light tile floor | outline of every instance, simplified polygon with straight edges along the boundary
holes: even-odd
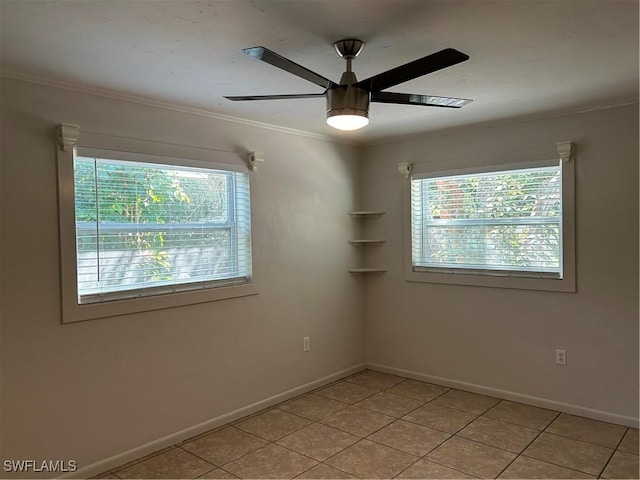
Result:
[[[335,383],[106,472],[97,478],[319,478],[574,478],[639,479],[639,447],[638,430],[463,391],[367,370]]]

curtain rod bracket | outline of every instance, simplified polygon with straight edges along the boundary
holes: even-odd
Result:
[[[406,179],[408,179],[412,171],[412,163],[402,162],[404,163],[399,163],[397,164],[399,173]]]
[[[557,150],[560,157],[563,163],[567,163],[571,161],[571,157],[573,152],[573,145],[571,141],[563,141],[561,142],[557,142]]]
[[[257,170],[258,166],[258,164],[264,163],[264,152],[254,151],[247,154],[248,161],[250,170],[253,171]]]

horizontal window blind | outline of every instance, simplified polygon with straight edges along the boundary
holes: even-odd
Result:
[[[562,278],[562,186],[561,169],[559,165],[523,169],[411,179],[411,213],[412,259],[414,271],[427,271]]]
[[[77,156],[74,161],[74,177],[78,294],[80,304],[228,285],[248,282],[251,277],[250,199],[248,174],[243,172]]]

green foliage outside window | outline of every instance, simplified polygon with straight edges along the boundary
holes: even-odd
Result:
[[[176,170],[145,164],[103,161],[88,158],[78,157],[74,163],[76,220],[77,226],[77,247],[79,252],[134,251],[143,261],[136,264],[141,282],[171,280],[175,261],[169,253],[170,249],[205,247],[226,251],[229,241],[229,205],[228,182],[233,181],[230,175],[224,172],[199,173],[183,168]],[[225,228],[210,228],[211,224],[225,225]]]
[[[516,171],[422,179],[413,182],[413,203],[421,205],[420,218],[413,221],[414,229],[419,228],[420,232],[414,232],[414,263],[418,265],[439,266],[452,266],[459,265],[465,268],[482,268],[510,270],[527,269],[547,271],[558,271],[560,267],[561,221],[561,178],[558,166]]]

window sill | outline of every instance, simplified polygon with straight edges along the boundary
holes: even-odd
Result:
[[[562,279],[522,277],[510,276],[451,273],[418,272],[411,270],[405,271],[405,280],[411,282],[418,282],[486,287],[516,289],[545,291],[566,292],[576,293],[575,277],[566,277]]]
[[[249,296],[258,294],[258,290],[254,283],[212,288],[204,290],[179,292],[154,296],[79,305],[74,300],[63,304],[62,319],[63,323],[69,323],[102,318],[164,309]],[[69,295],[63,297],[69,298]]]

